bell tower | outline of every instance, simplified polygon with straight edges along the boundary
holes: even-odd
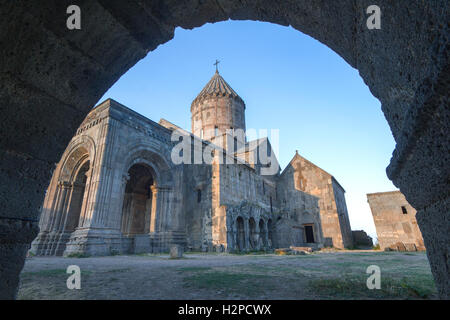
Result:
[[[233,132],[237,129],[242,129],[245,133],[245,103],[239,96],[223,78],[219,73],[217,66],[218,61],[216,61],[216,72],[210,80],[194,100],[191,105],[191,125],[193,134],[205,140],[217,142],[217,137],[222,136],[227,133]],[[245,143],[245,137],[238,138],[240,143]]]

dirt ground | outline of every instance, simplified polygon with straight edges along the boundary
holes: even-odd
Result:
[[[437,298],[434,284],[426,254],[418,252],[411,253],[363,251],[342,251],[340,252],[321,252],[305,255],[250,254],[244,255],[204,253],[186,253],[182,259],[169,259],[168,255],[145,254],[137,255],[78,258],[46,257],[34,257],[27,259],[22,275],[18,298],[23,299],[195,299],[432,299]],[[368,276],[366,270],[369,265],[378,265],[381,271],[381,289],[368,290],[366,283]],[[78,265],[81,271],[81,289],[68,290],[66,283],[69,276],[66,272],[68,265]]]

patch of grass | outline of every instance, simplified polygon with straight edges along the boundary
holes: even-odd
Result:
[[[105,271],[108,273],[120,273],[129,272],[131,271],[130,268],[122,268],[120,269],[113,269]]]
[[[332,262],[327,264],[327,267],[335,268],[352,269],[358,268],[359,269],[363,270],[364,273],[366,269],[371,263],[363,261],[341,261],[343,262],[338,261],[336,262]]]
[[[43,270],[31,272],[24,272],[23,271],[22,276],[38,276],[51,277],[61,275],[69,275],[66,273],[66,269],[50,269],[46,270]]]
[[[195,267],[185,267],[176,269],[176,271],[183,272],[197,272],[208,271],[212,269],[211,267],[199,267],[193,266]]]
[[[248,255],[246,256],[264,255],[268,254],[268,252],[262,251],[253,251],[241,252],[237,251],[229,254],[234,255]]]
[[[264,255],[268,253],[269,252],[267,252],[263,250],[254,250],[256,251],[251,251],[247,253],[250,255]]]
[[[63,276],[61,275],[67,276],[71,275],[65,271],[67,270],[65,269],[46,269],[48,270],[43,270],[31,272],[23,272],[21,275],[24,277],[37,276],[48,277]],[[91,271],[83,270],[81,270],[81,275],[88,275],[92,273]]]
[[[79,253],[75,252],[77,253],[72,253],[64,257],[69,258],[86,258],[90,257],[90,255],[83,253]]]
[[[187,251],[183,253],[185,254],[206,254],[207,252],[198,251],[192,250],[193,251]]]
[[[245,255],[248,253],[244,251],[239,251],[237,250],[229,253],[231,255]]]
[[[187,255],[191,254],[202,255],[218,255],[225,254],[224,252],[208,251],[198,251],[192,250],[194,251],[186,251],[182,254],[187,254]]]
[[[201,289],[218,290],[224,291],[227,293],[237,293],[244,294],[248,296],[256,296],[264,293],[264,291],[273,289],[267,281],[267,277],[263,275],[258,275],[246,273],[236,273],[220,271],[216,271],[212,272],[199,272],[183,278],[185,287]]]
[[[366,283],[367,277],[351,277],[347,274],[340,278],[328,278],[314,279],[309,281],[309,290],[321,298],[342,299],[428,299],[436,296],[436,289],[431,275],[429,276],[409,278],[405,277],[398,279],[388,276],[381,277],[381,289],[368,289]]]

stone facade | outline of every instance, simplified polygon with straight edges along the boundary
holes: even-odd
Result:
[[[325,246],[332,246],[338,248],[352,247],[352,237],[350,224],[344,195],[345,191],[333,176],[301,156],[297,153],[280,176],[280,178],[283,182],[279,191],[282,203],[290,207],[304,206],[308,213],[313,206],[311,203],[311,195],[317,199],[320,217],[323,241]],[[300,197],[293,194],[296,190],[303,193]],[[299,201],[302,197],[306,197],[304,199]]]
[[[390,192],[386,192],[367,194],[368,202],[370,206],[376,228],[379,243],[381,249],[386,250],[414,251],[419,250],[425,250],[424,243],[421,232],[418,226],[416,218],[416,210],[408,203],[403,194],[399,191],[394,191]]]
[[[156,123],[110,99],[94,108],[80,126],[56,167],[45,197],[40,222],[40,232],[32,245],[32,251],[39,255],[69,255],[74,254],[105,255],[117,253],[167,252],[173,247],[180,247],[187,250],[224,251],[270,250],[274,248],[308,246],[316,248],[326,245],[340,248],[351,245],[346,236],[351,233],[343,190],[333,177],[297,154],[282,174],[268,138],[246,142],[245,137],[217,130],[245,129],[244,103],[217,72],[192,104],[193,131],[197,133],[213,129],[213,135],[202,133],[203,138],[186,131],[163,119]],[[171,155],[181,145],[173,137],[174,132],[187,141],[189,148],[180,149],[184,161],[178,164]],[[272,175],[263,174],[269,165],[257,157],[260,151],[270,155],[270,165],[276,166]],[[205,155],[207,148],[211,154],[211,162],[195,162],[196,152]],[[208,112],[210,120],[201,122]],[[202,115],[196,123],[199,112]]]

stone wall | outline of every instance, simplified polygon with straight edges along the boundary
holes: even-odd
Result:
[[[416,210],[408,203],[403,194],[399,191],[393,191],[391,192],[386,192],[367,194],[368,203],[371,209],[377,233],[380,248],[384,250],[399,243],[410,250],[425,250],[424,243],[421,232],[418,226],[416,218]]]
[[[194,101],[191,107],[192,117],[191,121],[192,125],[192,131],[196,136],[201,137],[206,140],[210,140],[216,136],[226,133],[227,130],[234,129],[241,129],[245,131],[245,106],[242,100],[224,96],[210,96],[202,99],[198,101]],[[217,126],[217,134],[215,129]]]
[[[339,227],[342,234],[343,243],[344,247],[348,248],[353,246],[353,240],[351,227],[345,198],[345,191],[343,187],[338,183],[334,177],[332,177],[332,186],[334,194],[335,204],[339,219]]]
[[[184,165],[183,184],[183,209],[185,217],[185,221],[187,250],[213,251],[212,240],[212,166],[198,165]]]
[[[282,175],[286,175],[293,180],[295,189],[317,197],[320,214],[321,225],[325,246],[333,246],[337,248],[342,248],[351,246],[352,242],[351,237],[351,233],[345,201],[343,188],[338,185],[336,180],[329,174],[309,161],[302,157],[297,153],[283,172]],[[339,202],[339,206],[336,201],[336,195]]]

